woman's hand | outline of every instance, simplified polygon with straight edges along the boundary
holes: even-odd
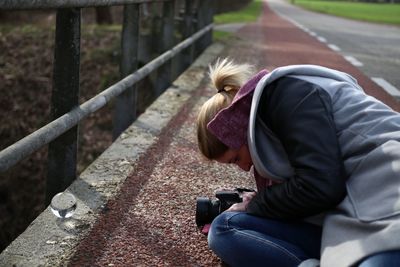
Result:
[[[233,204],[227,211],[246,211],[248,205],[251,200],[256,194],[256,192],[243,192],[242,195],[242,202]]]

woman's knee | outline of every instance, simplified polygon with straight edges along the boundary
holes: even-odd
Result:
[[[226,219],[226,214],[224,213],[222,213],[216,217],[212,222],[208,235],[208,244],[210,248],[210,249],[214,250],[214,249],[217,245],[217,243],[220,243],[220,234],[222,230],[223,228],[224,230]]]
[[[228,223],[230,219],[237,212],[224,212],[220,214],[213,220],[213,221],[211,225],[210,230],[208,234],[208,242],[209,248],[213,250],[214,251],[218,249],[219,247],[223,247],[225,242],[231,242],[227,240],[229,239],[229,231],[233,229],[231,227]]]

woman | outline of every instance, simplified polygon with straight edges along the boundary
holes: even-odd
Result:
[[[213,220],[208,238],[210,248],[225,262],[232,266],[297,266],[301,263],[310,263],[310,258],[320,258],[320,266],[400,266],[400,115],[384,104],[372,97],[365,94],[354,78],[347,74],[320,66],[300,65],[281,67],[269,73],[263,70],[251,78],[251,67],[245,64],[240,66],[225,58],[210,68],[210,77],[218,92],[205,103],[199,113],[197,124],[199,149],[206,158],[223,163],[234,163],[247,172],[254,166],[258,192],[245,194],[242,203],[236,204]]]

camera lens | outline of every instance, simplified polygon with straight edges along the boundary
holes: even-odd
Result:
[[[212,222],[215,217],[220,213],[220,201],[218,200],[213,201],[206,197],[198,197],[196,203],[196,225],[199,227]]]

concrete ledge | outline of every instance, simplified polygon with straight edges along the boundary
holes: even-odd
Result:
[[[66,191],[71,192],[77,199],[77,209],[72,218],[62,220],[55,217],[49,207],[33,221],[29,227],[0,254],[0,266],[65,266],[74,253],[79,242],[87,235],[94,224],[106,207],[107,202],[118,194],[121,185],[129,175],[135,170],[138,159],[145,154],[148,148],[156,143],[162,130],[175,115],[190,97],[193,92],[206,77],[208,64],[225,48],[220,44],[213,44],[175,81],[171,87],[167,90],[95,161],[90,165]]]

